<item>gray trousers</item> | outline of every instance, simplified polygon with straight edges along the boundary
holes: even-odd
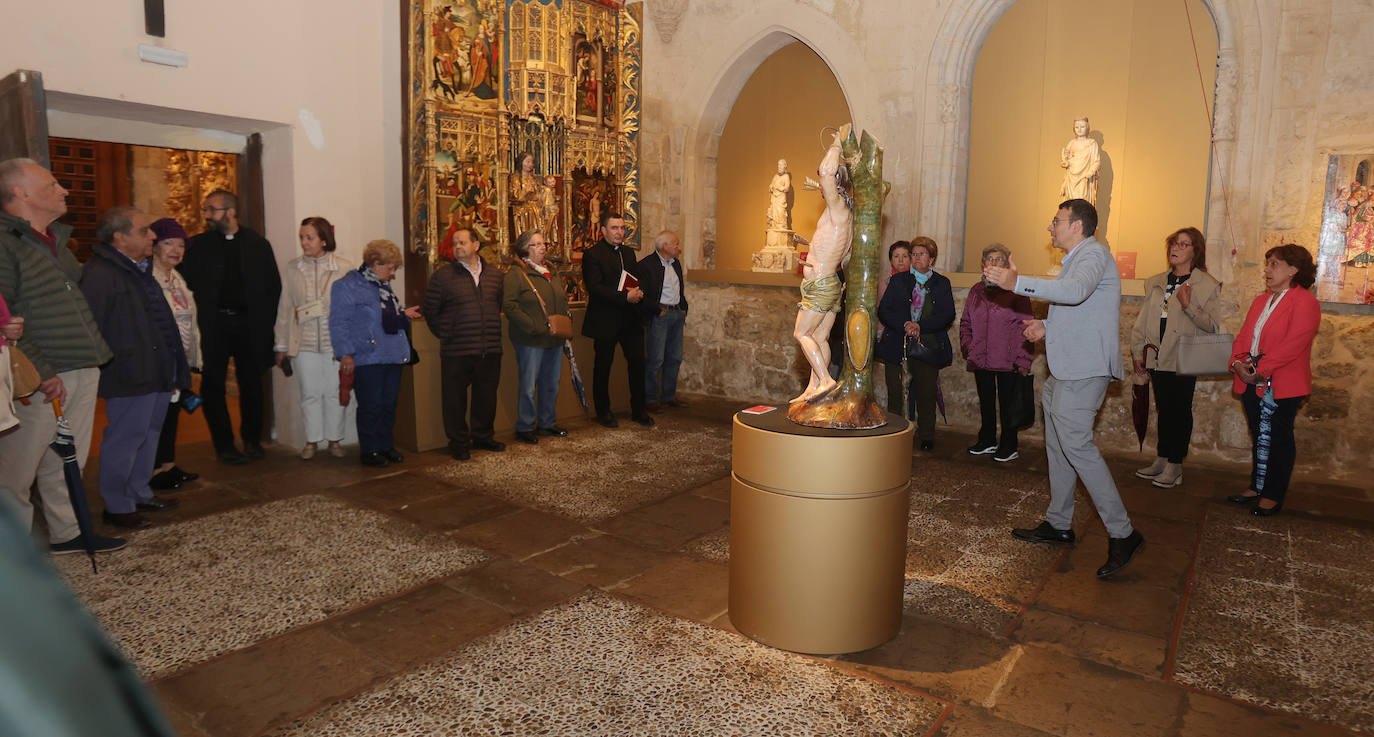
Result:
[[[1057,380],[1051,376],[1045,381],[1042,392],[1046,447],[1050,477],[1051,497],[1046,518],[1054,528],[1062,530],[1072,529],[1076,481],[1081,480],[1111,537],[1122,538],[1129,536],[1133,530],[1126,510],[1107,466],[1093,441],[1095,418],[1104,400],[1109,377],[1098,377],[1076,380]]]

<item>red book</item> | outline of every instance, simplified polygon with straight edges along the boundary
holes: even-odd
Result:
[[[761,405],[757,405],[739,411],[745,414],[760,415],[775,410],[777,406]]]
[[[623,292],[639,287],[639,283],[636,277],[627,271],[623,270],[618,285],[618,290]]]

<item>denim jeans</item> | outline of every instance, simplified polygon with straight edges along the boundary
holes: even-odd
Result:
[[[555,424],[557,399],[561,377],[562,347],[540,348],[513,343],[518,365],[518,411],[515,429],[520,432],[531,432],[537,427],[549,428]]]
[[[394,449],[393,435],[397,404],[402,373],[402,364],[376,364],[372,365],[356,366],[353,393],[357,401],[356,423],[360,444],[360,450],[363,455]]]
[[[680,310],[667,310],[650,320],[647,327],[645,376],[646,398],[647,402],[667,402],[676,398],[677,377],[683,354],[683,333],[686,313]],[[662,373],[660,384],[660,369]]]

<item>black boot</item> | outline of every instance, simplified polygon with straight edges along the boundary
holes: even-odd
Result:
[[[1104,579],[1113,575],[1128,565],[1144,543],[1144,539],[1138,531],[1133,530],[1131,534],[1124,538],[1109,538],[1108,558],[1105,564],[1096,571],[1097,576]]]

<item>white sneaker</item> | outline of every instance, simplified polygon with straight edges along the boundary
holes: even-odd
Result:
[[[1181,464],[1166,463],[1164,470],[1152,481],[1153,485],[1160,488],[1171,488],[1180,485],[1183,479],[1183,475]]]
[[[308,460],[314,457],[316,453],[316,443],[307,443],[302,449],[299,454],[302,459]]]
[[[1163,457],[1156,457],[1151,465],[1137,470],[1135,474],[1138,478],[1151,479],[1158,477],[1164,470],[1167,464],[1167,459]]]

